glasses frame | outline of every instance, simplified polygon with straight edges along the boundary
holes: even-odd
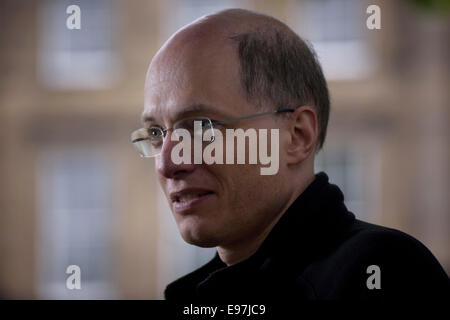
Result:
[[[268,115],[296,111],[292,108],[282,108],[276,110],[265,112],[253,114],[246,116],[234,118],[218,121],[213,121],[207,117],[193,117],[196,119],[210,120],[209,121],[213,130],[215,125],[221,125],[236,122],[242,120],[249,119],[266,115]],[[186,119],[181,120],[176,122],[173,127],[164,129],[159,127],[154,127],[144,128],[147,130],[154,128],[159,130],[163,133],[162,136],[162,145],[169,130],[174,130],[176,124]],[[145,137],[141,138],[132,139],[131,141],[133,144],[137,142],[147,140],[151,137]],[[149,158],[155,157],[159,155],[159,153],[151,156],[145,156],[138,150],[139,156]],[[214,141],[214,134],[211,138],[211,142]],[[132,135],[137,131],[143,129],[141,128],[134,131]]]

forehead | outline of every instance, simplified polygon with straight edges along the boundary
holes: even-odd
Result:
[[[220,116],[227,117],[227,113],[217,108],[213,105],[201,103],[194,103],[192,104],[173,108],[172,113],[174,119],[180,119],[188,117],[197,115],[210,116]],[[150,109],[144,109],[141,118],[142,123],[155,123],[159,121],[160,115],[157,111]]]
[[[215,46],[208,46],[199,50],[195,48],[183,49],[176,52],[167,52],[156,56],[147,73],[145,89],[144,111],[142,115],[142,121],[172,122],[181,117],[195,114],[212,115],[218,114],[224,116],[233,115],[238,107],[242,108],[245,101],[241,92],[239,70],[234,51],[230,47],[220,50]]]

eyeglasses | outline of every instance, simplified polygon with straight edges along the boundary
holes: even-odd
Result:
[[[219,121],[213,121],[206,117],[198,117],[186,118],[176,122],[172,128],[165,129],[158,127],[141,128],[134,131],[131,135],[131,141],[141,157],[154,157],[160,154],[162,149],[163,143],[168,131],[171,130],[183,129],[188,131],[193,139],[197,136],[201,136],[203,131],[211,130],[211,142],[214,142],[214,128],[221,125],[252,118],[267,115],[295,111],[295,109],[285,108],[277,110],[254,114],[246,116]],[[196,121],[200,122],[200,126],[195,126]]]

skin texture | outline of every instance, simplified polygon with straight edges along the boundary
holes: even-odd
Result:
[[[186,242],[203,247],[216,247],[222,260],[228,265],[241,261],[253,254],[288,207],[314,179],[313,169],[314,153],[318,132],[317,117],[313,106],[305,106],[286,116],[272,115],[249,119],[227,125],[227,128],[279,129],[280,166],[277,175],[260,176],[260,164],[222,164],[184,164],[176,165],[171,161],[170,152],[177,142],[170,140],[171,131],[166,137],[161,154],[155,158],[155,168],[161,186],[167,198],[182,237]],[[225,32],[233,28],[239,32],[269,21],[274,25],[280,24],[275,19],[242,10],[229,10],[216,15],[198,20],[179,31],[166,42],[152,60],[146,76],[144,117],[151,118],[145,125],[169,128],[177,121],[188,116],[207,116],[214,120],[221,120],[253,114],[263,111],[248,102],[240,85],[239,66],[235,44],[227,38]],[[181,213],[176,211],[170,197],[171,192],[194,187],[205,188],[215,193],[192,210]],[[194,104],[208,105],[206,109],[187,114],[181,113]]]

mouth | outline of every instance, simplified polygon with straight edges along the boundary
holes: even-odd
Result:
[[[194,189],[186,190],[170,194],[170,198],[172,202],[173,208],[177,213],[188,213],[188,211],[198,206],[205,201],[213,196],[215,193],[211,191],[206,190]]]

